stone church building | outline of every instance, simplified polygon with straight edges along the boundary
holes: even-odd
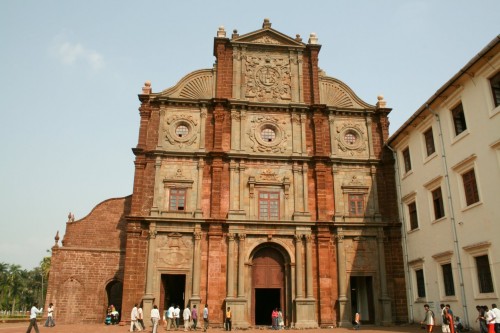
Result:
[[[388,137],[388,115],[390,110],[380,95],[375,106],[364,102],[341,80],[326,75],[317,65],[321,46],[313,33],[305,44],[300,36],[290,37],[274,29],[266,18],[261,29],[240,36],[235,29],[230,38],[221,26],[214,40],[215,67],[190,72],[173,87],[156,93],[147,81],[140,95],[139,143],[132,150],[135,156],[133,195],[101,202],[82,220],[68,221],[61,245],[58,234],[52,252],[52,266],[46,300],[54,303],[58,322],[103,322],[108,304],[114,304],[122,312],[121,321],[128,321],[134,303],[143,303],[146,324],[153,304],[163,311],[171,304],[197,306],[200,312],[208,303],[211,326],[222,326],[225,308],[232,307],[233,327],[244,328],[271,324],[271,311],[278,307],[282,309],[286,325],[296,328],[350,326],[355,312],[361,312],[364,324],[387,325],[407,321],[407,314],[400,225],[398,216],[392,154],[383,146]]]

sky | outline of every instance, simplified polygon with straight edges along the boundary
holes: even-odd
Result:
[[[299,33],[306,43],[311,32],[316,32],[321,46],[319,65],[327,74],[343,81],[365,102],[375,105],[378,95],[383,94],[391,111],[389,132],[394,133],[416,110],[500,32],[500,1],[429,0],[275,1],[266,0],[246,1],[150,1],[2,0],[0,4],[0,140],[3,146],[0,167],[0,261],[30,269],[37,266],[53,245],[56,232],[63,238],[68,212],[73,212],[76,220],[83,218],[99,203],[107,199],[126,196],[132,193],[134,158],[131,148],[137,145],[139,122],[138,97],[145,80],[151,80],[154,93],[176,84],[182,77],[193,71],[214,66],[213,41],[219,26],[224,26],[229,36],[235,28],[240,35],[260,29],[264,18],[269,18],[274,29],[293,37]]]

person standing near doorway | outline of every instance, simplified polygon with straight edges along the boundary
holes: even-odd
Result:
[[[26,332],[29,333],[30,333],[32,328],[34,328],[36,333],[39,333],[39,329],[38,328],[36,319],[38,314],[43,312],[43,308],[37,309],[38,303],[36,302],[34,302],[32,307],[30,311],[30,323]]]
[[[203,320],[204,322],[203,331],[206,332],[208,328],[209,324],[208,314],[208,304],[205,304],[205,306],[203,312]]]
[[[179,305],[176,305],[174,311],[174,325],[176,329],[178,329],[180,324],[180,310]]]
[[[190,329],[189,324],[190,326],[191,312],[188,305],[186,305],[186,307],[183,311],[184,330],[184,331],[188,331]]]
[[[193,330],[196,330],[197,326],[198,316],[196,306],[196,304],[194,304],[192,309],[191,312],[191,317],[193,321]]]
[[[355,330],[359,330],[360,328],[360,323],[361,317],[359,312],[357,312],[355,313],[354,324],[355,324],[354,327]]]
[[[142,330],[146,330],[146,327],[143,320],[143,314],[142,303],[138,308],[138,322],[142,328]]]
[[[138,304],[136,303],[133,308],[131,312],[131,319],[130,328],[130,332],[133,332],[134,330],[134,326],[138,331],[142,331],[138,323]]]
[[[157,333],[157,329],[160,318],[160,314],[157,305],[153,305],[153,309],[151,311],[151,319],[153,327],[152,333]]]
[[[229,307],[228,306],[225,317],[225,321],[226,331],[231,331],[232,327],[231,320],[231,308]]]

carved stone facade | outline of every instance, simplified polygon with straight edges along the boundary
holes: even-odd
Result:
[[[154,94],[148,81],[139,97],[141,102],[139,140],[133,151],[136,157],[134,187],[123,241],[117,249],[116,265],[120,268],[116,276],[100,282],[98,287],[108,291],[102,302],[109,303],[114,295],[107,285],[113,281],[123,283],[122,303],[123,319],[127,321],[132,304],[143,301],[146,318],[154,303],[162,310],[172,303],[201,307],[208,303],[212,326],[222,325],[225,307],[233,309],[233,326],[240,328],[269,324],[272,308],[282,307],[286,325],[299,328],[338,326],[351,326],[353,311],[360,310],[366,323],[389,325],[407,320],[402,250],[397,212],[392,155],[385,151],[383,143],[387,138],[388,108],[363,103],[342,81],[326,76],[318,67],[318,55],[321,47],[313,33],[306,45],[299,36],[291,38],[272,28],[269,21],[265,19],[262,29],[241,36],[235,32],[230,39],[221,27],[214,41],[215,68],[191,72],[173,87]],[[65,246],[55,248],[57,253],[71,250]],[[55,277],[51,282],[51,290],[57,289]],[[55,306],[63,309],[63,298]],[[53,259],[57,266],[59,253]]]

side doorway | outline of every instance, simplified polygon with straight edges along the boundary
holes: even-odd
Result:
[[[359,312],[361,317],[361,322],[364,324],[375,324],[375,312],[373,296],[373,280],[372,276],[350,276],[351,302],[351,320],[354,320],[354,316],[356,312]]]

